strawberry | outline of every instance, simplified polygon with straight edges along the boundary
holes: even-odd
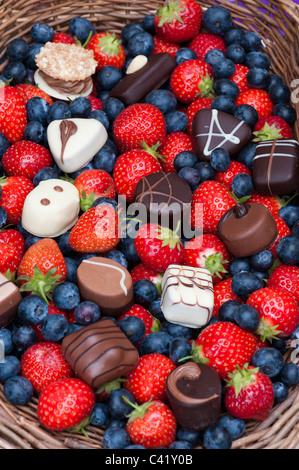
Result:
[[[18,251],[14,247],[14,246],[10,244],[0,240],[0,273],[7,276],[9,278],[14,277],[14,273],[15,273],[19,265],[20,261],[20,257]]]
[[[225,212],[234,206],[236,202],[231,195],[228,189],[223,185],[215,181],[205,181],[199,185],[193,193],[191,207],[191,225],[193,229],[201,230],[205,233],[217,234],[217,226],[220,219]]]
[[[208,52],[213,49],[218,49],[226,53],[226,45],[221,37],[213,34],[207,33],[201,33],[193,38],[189,46],[197,55],[199,59],[204,60],[207,53]]]
[[[70,35],[64,32],[56,32],[52,41],[52,42],[56,43],[71,44],[76,44],[76,40]]]
[[[90,102],[92,106],[91,108],[91,112],[95,110],[102,110],[102,106],[103,104],[101,100],[95,96],[91,95],[90,95],[87,97]]]
[[[257,112],[260,119],[268,116],[272,114],[273,109],[274,105],[270,98],[269,94],[264,90],[260,89],[251,89],[251,88],[239,94],[236,101],[236,106],[247,104],[255,108]]]
[[[249,68],[244,65],[240,64],[235,64],[235,71],[233,75],[229,77],[230,80],[236,84],[239,88],[240,93],[244,92],[250,89],[251,88],[247,80],[247,75],[249,71]]]
[[[128,433],[132,442],[143,446],[149,449],[166,448],[175,440],[177,424],[175,416],[169,407],[164,403],[158,400],[151,401],[138,406],[138,405],[133,404],[124,396],[124,400],[132,406],[134,410],[129,416],[126,427]]]
[[[137,103],[125,108],[115,119],[113,123],[113,134],[115,143],[119,151],[122,153],[138,148],[144,141],[149,147],[157,146],[157,148],[165,142],[166,136],[166,126],[163,114],[160,110],[151,104],[141,103]]]
[[[246,174],[250,176],[252,176],[251,172],[246,165],[240,162],[233,160],[231,160],[230,164],[227,170],[223,171],[217,171],[215,177],[215,181],[221,183],[225,186],[231,191],[232,191],[231,184],[235,176],[242,173],[242,174]]]
[[[226,385],[225,392],[224,403],[227,410],[231,415],[241,419],[253,419],[257,421],[262,421],[267,418],[272,408],[274,401],[274,393],[271,379],[260,371],[259,369],[245,364],[242,368],[238,367],[233,373],[229,374],[229,379]]]
[[[162,156],[161,164],[164,171],[168,173],[174,173],[175,169],[173,164],[174,160],[178,153],[185,151],[193,151],[194,149],[192,141],[190,137],[186,133],[182,132],[174,132],[168,134],[166,138],[165,143],[160,147],[159,152]]]
[[[260,317],[260,323],[255,333],[261,336],[262,340],[285,337],[291,335],[297,327],[299,322],[299,308],[293,296],[288,292],[279,288],[269,287],[265,287],[254,292],[248,297],[247,304],[253,307],[257,310]]]
[[[17,279],[22,291],[31,292],[41,296],[48,302],[54,289],[58,283],[62,282],[66,279],[67,273],[67,267],[62,253],[56,241],[48,238],[43,238],[29,247],[25,253],[19,265],[17,273],[18,277]]]
[[[2,132],[11,144],[15,143],[23,139],[25,127],[27,123],[27,114],[26,107],[22,94],[14,87],[8,86],[0,87],[0,132]]]
[[[125,64],[126,55],[125,50],[120,40],[116,38],[115,33],[107,32],[101,32],[93,35],[86,45],[86,49],[92,50],[94,54],[94,58],[98,63],[97,67],[97,71],[101,70],[104,66],[109,65],[113,66],[119,69],[123,68]]]
[[[119,241],[118,230],[118,217],[116,211],[111,206],[105,205],[99,205],[89,209],[83,213],[71,231],[69,238],[69,244],[73,250],[84,253],[104,253],[114,249]]]
[[[110,382],[108,382],[100,386],[98,390],[95,393],[95,398],[96,402],[106,402],[109,397],[112,391],[115,390],[120,389],[122,386],[123,382],[126,380],[122,378],[118,378]]]
[[[166,388],[166,379],[169,374],[176,366],[169,358],[159,353],[152,353],[140,356],[138,364],[134,370],[132,371],[125,377],[124,388],[131,392],[138,403],[145,403],[151,399],[156,400],[166,401],[167,397]]]
[[[231,287],[232,278],[222,280],[214,286],[214,303],[213,316],[218,317],[219,315],[219,310],[222,304],[230,300],[235,300],[241,303],[245,303],[243,302],[245,301],[240,298],[232,291]]]
[[[277,217],[279,215],[279,211],[282,206],[281,202],[277,196],[265,196],[261,195],[256,191],[254,191],[251,196],[249,200],[247,202],[259,203],[265,205],[272,215],[273,217]]]
[[[213,98],[208,98],[202,97],[204,98],[198,98],[191,102],[187,109],[188,125],[187,129],[187,133],[191,136],[192,136],[192,125],[195,114],[201,109],[211,109],[212,101],[213,103]]]
[[[51,167],[53,164],[53,160],[49,151],[43,146],[34,142],[23,140],[13,144],[3,155],[2,162],[3,167],[7,175],[12,176],[21,176],[26,177],[32,180],[40,170],[46,167]]]
[[[10,245],[17,251],[19,258],[19,262],[20,262],[25,252],[25,241],[23,236],[18,230],[14,229],[2,229],[0,232],[0,242],[2,242],[6,243]]]
[[[0,185],[2,189],[2,196],[0,200],[0,206],[6,210],[7,214],[7,224],[17,225],[20,221],[22,216],[23,207],[26,197],[34,188],[34,186],[32,182],[29,178],[21,176],[12,176],[8,177],[0,178]]]
[[[291,230],[290,229],[282,218],[277,216],[273,216],[277,226],[278,234],[276,238],[272,244],[268,248],[272,253],[273,254],[275,259],[277,259],[277,254],[276,250],[280,240],[284,237],[291,234]]]
[[[35,392],[39,393],[47,386],[56,381],[64,378],[71,377],[73,373],[69,365],[63,355],[60,344],[49,342],[38,342],[27,349],[21,358],[21,375],[28,379],[32,385]]]
[[[242,329],[233,323],[225,321],[220,321],[209,325],[204,328],[192,345],[193,359],[196,362],[205,362],[215,370],[222,379],[226,379],[229,373],[233,372],[237,366],[242,367],[245,363],[250,362],[252,356],[255,349],[256,341],[254,335]]]
[[[231,258],[225,246],[217,235],[209,234],[204,234],[195,237],[185,244],[185,259],[184,264],[191,266],[208,269],[212,276],[213,282],[214,285],[221,281],[227,272],[225,267],[229,262]]]
[[[159,37],[169,42],[180,43],[188,41],[195,37],[200,32],[202,24],[202,10],[199,4],[194,0],[170,0],[162,7],[157,10],[155,14],[154,21],[155,30]]]
[[[31,98],[34,97],[41,97],[51,105],[53,104],[53,99],[45,92],[36,86],[30,84],[24,83],[20,83],[22,84],[17,84],[15,87],[19,92],[22,96],[26,105]]]
[[[153,51],[152,54],[163,53],[167,52],[168,53],[173,57],[175,58],[176,52],[180,49],[180,45],[174,43],[168,42],[164,40],[158,36],[153,36],[155,46]]]
[[[39,397],[37,408],[37,415],[41,425],[50,430],[57,431],[67,430],[76,428],[80,429],[88,423],[90,414],[95,404],[95,398],[94,393],[88,385],[76,378],[65,378],[51,384],[43,389]]]
[[[289,266],[282,264],[275,267],[271,274],[266,287],[278,288],[284,290],[290,293],[295,299],[299,306],[299,266]]]
[[[95,169],[89,169],[91,170],[86,170],[79,174],[74,181],[74,185],[77,189],[79,193],[81,210],[84,211],[88,210],[92,205],[95,200],[101,197],[107,197],[115,199],[116,194],[114,182],[111,176],[106,171]]]
[[[68,322],[71,323],[70,318],[70,314],[69,312],[67,313],[59,309],[54,305],[53,301],[49,301],[48,306],[48,315],[55,314],[63,315]],[[42,330],[42,323],[39,323],[35,325],[30,325],[31,328],[36,332],[38,340],[38,342],[42,342],[47,341],[44,337],[41,330]]]
[[[147,310],[142,306],[138,304],[133,304],[131,308],[117,319],[119,321],[123,318],[130,316],[134,316],[139,318],[144,322],[146,331],[144,336],[141,341],[145,338],[144,337],[151,333],[155,332],[159,330],[159,322],[150,314],[148,310]]]
[[[170,88],[180,102],[189,104],[197,98],[202,97],[209,97],[213,96],[213,86],[212,69],[210,65],[206,63],[201,59],[194,59],[182,63],[175,68],[171,75],[170,82]]]
[[[182,264],[185,256],[185,250],[181,241],[176,232],[169,229],[169,228],[160,226],[157,224],[145,224],[138,229],[135,239],[135,248],[138,255],[142,262],[151,269],[162,272],[164,272],[170,264]]]
[[[133,284],[139,280],[142,279],[147,279],[154,283],[156,286],[159,292],[161,292],[161,288],[162,274],[157,271],[153,270],[149,268],[143,263],[140,263],[135,266],[134,266],[130,272],[132,279]]]
[[[279,139],[293,139],[293,133],[291,128],[289,124],[285,120],[278,116],[273,116],[271,115],[266,117],[259,119],[254,128],[254,132],[253,133],[255,137],[254,141],[256,142],[263,141]]]

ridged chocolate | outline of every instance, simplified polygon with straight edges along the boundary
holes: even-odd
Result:
[[[129,373],[137,366],[139,358],[138,351],[117,325],[111,319],[103,318],[97,322],[88,326],[82,328],[65,337],[62,342],[62,351],[68,363],[77,376],[95,390],[105,383],[112,381]]]
[[[13,319],[17,315],[18,306],[22,299],[20,292],[17,286],[7,278],[7,277],[0,273],[0,328],[7,326]]]

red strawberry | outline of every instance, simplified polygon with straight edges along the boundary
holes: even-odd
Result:
[[[232,181],[236,175],[237,175],[242,173],[251,176],[251,172],[246,165],[240,162],[233,160],[230,163],[230,164],[228,169],[224,171],[217,171],[215,177],[215,181],[221,183],[225,186],[231,191],[232,190],[231,185]]]
[[[199,4],[194,0],[170,0],[162,7],[157,10],[154,19],[155,30],[159,37],[169,42],[180,43],[188,41],[195,37],[200,32],[202,23],[202,10]]]
[[[218,317],[219,315],[219,310],[222,304],[230,300],[235,300],[241,303],[245,303],[243,302],[245,301],[240,298],[233,292],[231,288],[232,278],[228,278],[230,279],[225,279],[221,281],[214,286],[214,303],[213,316]]]
[[[278,216],[279,215],[279,211],[282,206],[281,202],[277,196],[264,196],[260,195],[257,191],[254,191],[251,196],[249,200],[247,202],[259,203],[265,205],[272,215],[274,217]]]
[[[229,375],[229,380],[226,385],[224,402],[227,410],[231,415],[241,419],[253,419],[258,421],[262,421],[267,418],[272,408],[274,400],[274,393],[271,379],[260,371],[259,369],[245,364],[243,368],[237,367],[239,368]]]
[[[51,342],[44,342],[40,343],[37,343],[27,349],[21,358],[21,375],[28,379],[32,385],[35,392],[39,393],[47,386],[54,382],[63,378],[71,377],[73,373],[67,361],[65,360],[59,344]]]
[[[55,431],[78,428],[82,428],[88,421],[89,416],[94,406],[95,402],[94,392],[87,384],[76,378],[66,378],[53,383],[44,388],[39,397],[37,408],[37,415],[41,425],[48,429]]]
[[[109,397],[112,391],[115,390],[120,389],[125,381],[126,380],[122,378],[118,378],[110,382],[108,382],[100,386],[98,390],[95,393],[95,398],[96,402],[106,402]]]
[[[89,209],[83,213],[71,231],[69,238],[69,244],[73,250],[84,253],[105,253],[115,248],[119,241],[118,230],[118,217],[116,211],[111,206],[105,205],[99,205]]]
[[[247,104],[255,108],[259,116],[259,119],[266,117],[272,114],[273,109],[274,105],[270,98],[269,94],[264,90],[260,89],[249,89],[243,92],[237,97],[236,104],[237,106]]]
[[[64,32],[56,32],[52,41],[52,42],[56,43],[71,44],[76,44],[76,40],[70,35]]]
[[[293,138],[293,133],[291,128],[289,124],[285,120],[278,116],[273,116],[271,115],[266,117],[259,119],[254,128],[254,133],[255,137],[254,141],[256,142],[270,140],[281,139],[281,138],[285,139],[289,139]]]
[[[18,230],[14,229],[4,229],[0,231],[0,241],[6,243],[10,245],[17,251],[19,258],[19,262],[20,262],[25,252],[25,242],[24,238],[20,232]]]
[[[36,86],[29,84],[26,83],[16,84],[15,88],[19,91],[22,96],[24,100],[25,104],[27,104],[29,100],[33,97],[41,97],[51,105],[53,104],[53,99],[45,92]]]
[[[220,219],[225,212],[234,206],[236,202],[231,195],[228,189],[223,185],[215,181],[203,181],[194,192],[192,197],[191,214],[191,225],[193,229],[201,230],[205,233],[217,234],[217,226]]]
[[[139,280],[142,279],[147,279],[154,283],[159,291],[161,291],[161,288],[162,274],[156,271],[149,268],[143,263],[140,263],[135,266],[132,269],[130,273],[131,275],[133,284]]]
[[[19,265],[20,261],[19,253],[18,252],[14,247],[13,245],[0,241],[0,273],[7,276],[10,279],[17,269]]]
[[[176,366],[169,358],[159,353],[153,353],[140,356],[138,364],[134,370],[132,371],[125,377],[124,388],[131,392],[138,403],[143,403],[148,401],[151,399],[156,400],[156,399],[164,401],[167,399],[166,386],[166,379],[169,374]]]
[[[291,294],[295,299],[299,306],[299,266],[289,266],[282,264],[276,267],[272,272],[268,281],[267,287],[277,288],[285,290]]]
[[[126,108],[117,116],[113,123],[113,133],[115,142],[119,151],[122,153],[138,148],[144,141],[149,147],[161,145],[165,142],[166,136],[166,126],[163,114],[160,110],[151,104],[141,103],[137,103]]]
[[[82,172],[75,178],[74,185],[77,189],[79,193],[80,199],[81,210],[85,211],[89,209],[94,201],[95,200],[101,197],[115,198],[116,194],[114,182],[111,176],[106,171],[95,169],[91,169]]]
[[[181,240],[175,232],[166,227],[162,227],[157,224],[145,224],[138,229],[135,239],[135,248],[138,255],[141,260],[145,265],[154,270],[164,272],[170,264],[182,264],[185,256],[185,250]]]
[[[204,98],[198,98],[193,101],[188,107],[187,111],[188,123],[187,131],[189,135],[192,135],[192,125],[195,114],[201,109],[211,109],[212,101],[213,103],[213,98],[206,98],[202,97]]]
[[[164,40],[158,36],[153,36],[155,46],[153,51],[152,54],[163,53],[167,52],[168,53],[173,57],[175,57],[176,53],[180,48],[180,45],[174,43],[168,42]]]
[[[295,299],[289,292],[278,288],[266,287],[253,292],[247,299],[247,304],[253,307],[257,310],[260,317],[260,323],[257,329],[256,333],[260,335],[263,340],[268,339],[270,340],[275,337],[285,337],[291,335],[297,327],[299,322],[299,309]]]
[[[71,323],[71,322],[70,318],[71,314],[70,312],[67,313],[59,309],[54,305],[53,301],[49,301],[48,308],[48,315],[55,314],[63,315],[68,322]],[[47,341],[44,337],[41,330],[42,330],[42,323],[39,323],[35,325],[30,325],[31,328],[36,332],[38,340],[38,342],[43,342]],[[72,321],[76,323],[76,320]]]
[[[169,407],[158,399],[138,406],[131,403],[134,410],[130,415],[127,423],[126,428],[132,442],[143,446],[148,449],[163,448],[167,448],[175,440],[177,424],[175,416]],[[130,402],[126,399],[125,401]]]
[[[102,32],[94,34],[86,45],[86,49],[93,51],[94,55],[94,59],[98,62],[97,71],[101,70],[104,66],[109,65],[113,66],[121,70],[124,66],[126,57],[125,50],[120,40],[116,38],[116,34],[109,32]]]
[[[32,182],[29,178],[21,176],[11,176],[6,178],[1,178],[0,183],[2,190],[2,196],[0,200],[0,206],[6,210],[7,214],[7,223],[10,224],[16,225],[20,222],[22,214],[23,208],[24,203],[27,195],[35,188]]]
[[[146,331],[144,336],[141,341],[149,334],[159,330],[159,322],[142,306],[138,304],[133,304],[133,306],[126,312],[116,319],[119,321],[123,318],[130,316],[134,316],[139,318],[144,322]]]
[[[216,35],[208,33],[201,33],[194,37],[189,46],[197,55],[199,59],[203,60],[208,52],[213,49],[218,49],[226,53],[226,47],[224,42],[222,38]]]
[[[228,78],[235,83],[239,88],[240,93],[244,92],[250,89],[251,88],[247,80],[247,75],[249,71],[249,68],[244,65],[240,64],[235,64],[235,70],[234,74]]]
[[[273,254],[275,259],[277,258],[277,254],[276,250],[280,240],[284,237],[291,234],[291,230],[290,229],[285,222],[281,217],[275,216],[274,219],[276,223],[278,232],[278,234],[276,238],[272,244],[268,248],[272,253]]]
[[[27,123],[27,117],[26,106],[23,97],[20,92],[13,87],[9,86],[0,87],[0,132],[2,132],[11,144],[19,141],[23,138],[25,127]]]
[[[184,264],[191,266],[204,268],[209,270],[213,278],[213,283],[214,285],[221,281],[227,271],[226,268],[231,258],[225,246],[218,236],[211,234],[205,234],[194,237],[185,246],[185,259]]]
[[[103,104],[101,100],[95,96],[91,95],[90,95],[87,97],[90,102],[92,106],[91,108],[91,112],[95,110],[102,110],[102,104]]]
[[[219,375],[223,379],[227,378],[229,373],[233,372],[237,366],[242,367],[245,363],[250,362],[252,356],[255,349],[256,341],[254,335],[240,328],[236,325],[230,322],[225,321],[220,321],[206,326],[201,332],[198,337],[193,343],[193,357],[195,362],[205,362],[215,370]]]
[[[40,170],[46,167],[51,167],[53,164],[53,160],[49,151],[43,146],[34,142],[23,140],[12,145],[4,154],[2,160],[2,164],[5,171],[9,176],[21,176],[26,177],[32,180]]]
[[[190,103],[200,97],[210,97],[213,93],[213,89],[212,68],[201,59],[194,59],[182,63],[176,67],[172,73],[170,80],[170,86],[171,90],[179,101],[183,103]]]
[[[194,149],[192,141],[190,137],[186,133],[182,132],[174,132],[167,135],[165,143],[160,147],[159,152],[162,156],[161,164],[164,171],[168,173],[174,173],[175,171],[174,167],[173,162],[178,153],[185,151],[193,151]]]

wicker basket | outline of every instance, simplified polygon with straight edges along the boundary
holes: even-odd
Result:
[[[3,0],[0,5],[0,73],[5,65],[5,47],[13,38],[22,37],[29,40],[29,32],[32,25],[37,22],[46,22],[51,25],[58,31],[67,31],[70,19],[76,16],[83,16],[92,21],[98,31],[107,30],[119,33],[123,25],[129,22],[138,22],[146,14],[154,11],[164,2],[157,0],[135,0],[130,2],[123,0],[87,0],[83,1],[55,0]],[[289,86],[299,77],[299,6],[289,0],[274,0],[264,3],[260,0],[227,1],[199,0],[198,2],[203,8],[219,3],[229,8],[236,24],[250,31],[256,31],[263,37],[265,50],[271,60],[273,71],[281,76]],[[47,431],[40,426],[36,416],[37,398],[33,398],[27,406],[14,407],[7,401],[0,385],[0,449],[101,449],[104,430],[91,426],[87,427],[88,438],[80,434],[65,432],[56,433]],[[282,403],[274,407],[269,417],[261,423],[248,422],[245,435],[233,443],[233,448],[246,449],[299,449],[299,386],[290,390],[288,398]],[[299,120],[294,125],[294,134],[299,140]],[[299,103],[293,103],[299,116]]]

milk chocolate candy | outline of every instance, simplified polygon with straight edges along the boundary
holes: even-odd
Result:
[[[188,362],[179,366],[168,375],[166,382],[166,387],[168,399],[172,410],[180,426],[186,429],[198,431],[202,431],[217,421],[220,415],[221,409],[221,381],[216,371],[206,364],[197,364],[193,362]]]
[[[91,257],[80,264],[77,271],[77,282],[80,293],[83,299],[96,303],[100,307],[102,315],[107,315],[117,317],[128,310],[133,305],[133,288],[132,279],[130,273],[119,263],[104,257]]]
[[[194,117],[192,127],[192,131],[195,142],[195,149],[200,161],[209,161],[213,150],[220,148],[227,150],[230,156],[234,156],[243,149],[252,138],[252,132],[250,127],[243,121],[227,113],[213,109],[202,109],[197,112]]]
[[[145,222],[152,223],[157,223],[174,231],[180,223],[181,227],[185,219],[187,222],[190,215],[192,192],[188,183],[177,175],[173,173],[158,172],[147,175],[140,180],[136,186],[135,193],[135,203],[143,204],[146,209],[148,220]]]
[[[18,306],[22,299],[20,292],[16,285],[7,278],[2,274],[0,272],[0,328],[7,326],[13,319],[17,315]]]
[[[278,235],[276,222],[268,209],[263,204],[255,203],[246,203],[236,205],[225,213],[219,221],[217,229],[218,235],[223,242],[230,253],[236,257],[245,257],[250,256],[266,249],[272,244]]]
[[[299,144],[296,140],[290,139],[280,139],[268,141],[258,143],[256,147],[256,153],[253,162],[253,179],[256,190],[261,194],[270,196],[277,195],[281,195],[299,190]]]
[[[112,381],[131,372],[138,365],[139,355],[137,350],[127,337],[115,323],[112,319],[104,318],[97,322],[82,328],[64,337],[61,345],[64,356],[70,366],[77,376],[95,390],[105,383]]]
[[[175,60],[168,52],[162,53],[152,54],[145,65],[134,73],[127,74],[110,92],[110,96],[118,99],[124,103],[127,106],[137,103],[142,102],[149,92],[159,88],[166,82],[177,65]]]

